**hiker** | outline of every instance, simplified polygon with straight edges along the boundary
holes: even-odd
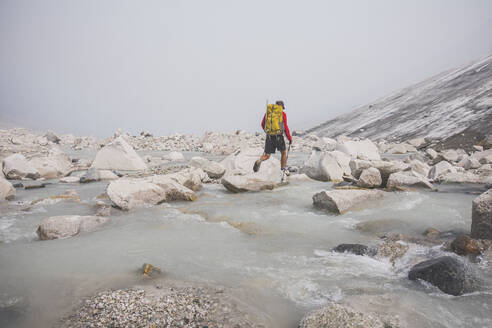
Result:
[[[287,157],[285,141],[283,134],[285,134],[289,141],[289,147],[292,142],[292,138],[287,123],[287,117],[284,111],[285,107],[283,101],[278,100],[275,105],[271,104],[267,104],[267,111],[262,120],[261,125],[266,133],[266,137],[264,153],[255,163],[253,169],[255,173],[260,169],[261,162],[269,159],[271,154],[275,153],[277,148],[281,153],[281,169],[286,175],[290,175],[286,167]]]

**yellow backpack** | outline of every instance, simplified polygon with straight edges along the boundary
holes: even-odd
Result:
[[[272,104],[268,104],[265,119],[265,132],[270,135],[276,135],[283,134],[284,130],[283,117],[283,107],[280,105]]]

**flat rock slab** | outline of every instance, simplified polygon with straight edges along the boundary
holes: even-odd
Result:
[[[349,190],[341,190],[321,191],[313,196],[313,205],[318,208],[325,209],[335,213],[342,214],[355,206],[365,202],[378,199],[384,197],[384,192],[379,190],[362,190],[353,189]]]

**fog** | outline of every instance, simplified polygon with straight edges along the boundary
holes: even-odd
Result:
[[[0,0],[0,122],[42,130],[50,129],[63,133],[106,136],[120,128],[131,133],[147,130],[160,135],[174,133],[202,133],[207,130],[232,131],[239,129],[258,131],[266,100],[284,99],[290,130],[304,129],[379,98],[390,92],[492,53],[492,1],[446,0],[396,1],[392,0],[342,1],[251,1],[215,0],[201,1],[43,0]]]

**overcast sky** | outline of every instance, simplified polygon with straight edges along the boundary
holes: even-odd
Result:
[[[408,85],[492,53],[492,0],[424,0],[401,1],[391,0],[341,1],[195,0],[133,0],[0,0],[0,122],[8,122],[27,127],[86,135],[108,136],[118,128],[133,133],[146,129],[158,135],[174,133],[201,133],[208,130],[231,131],[238,129],[258,131],[266,100],[284,99],[291,129],[307,128]]]

